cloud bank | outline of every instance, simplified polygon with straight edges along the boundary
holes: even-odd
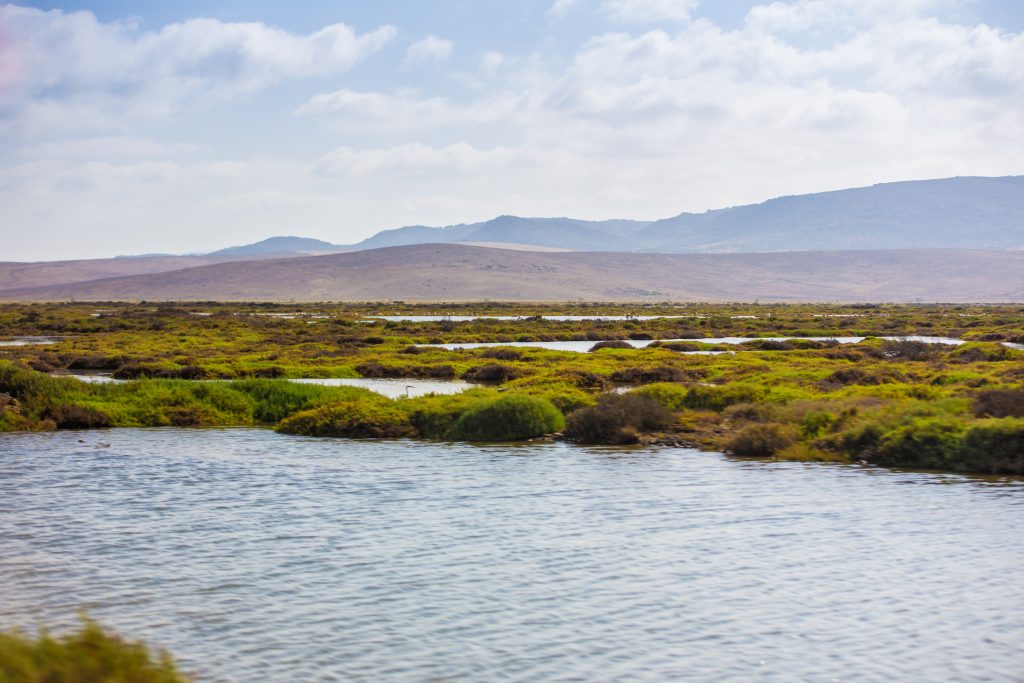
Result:
[[[89,13],[44,12],[9,5],[0,8],[0,47],[18,58],[0,74],[0,124],[17,150],[0,169],[3,230],[26,229],[74,240],[78,230],[108,235],[129,250],[165,230],[210,247],[286,231],[342,242],[357,240],[379,229],[413,223],[441,224],[482,219],[503,214],[654,218],[791,194],[911,178],[1021,173],[1024,129],[1024,35],[963,20],[965,4],[951,0],[802,0],[754,4],[738,26],[727,29],[701,17],[698,3],[687,0],[558,0],[547,9],[555,27],[587,9],[608,23],[565,55],[490,49],[456,60],[453,42],[430,35],[397,54],[397,64],[428,64],[448,70],[449,81],[426,80],[410,87],[409,76],[373,79],[377,87],[346,82],[372,55],[397,49],[391,24],[362,33],[341,23],[300,35],[262,24],[230,24],[202,18],[146,32],[129,22],[102,23]],[[224,148],[176,127],[171,135],[152,122],[196,112],[240,116],[237,104],[266,91],[275,93],[253,117],[252,149]],[[284,131],[303,144],[283,145]]]

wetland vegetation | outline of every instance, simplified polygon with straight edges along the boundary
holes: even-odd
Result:
[[[111,427],[265,425],[287,433],[364,438],[404,437],[473,441],[519,440],[552,436],[584,443],[654,443],[694,445],[741,456],[833,461],[991,473],[1024,474],[1024,308],[1017,306],[917,305],[530,305],[497,303],[418,305],[394,304],[12,304],[0,306],[0,339],[44,337],[53,342],[0,348],[0,431]],[[303,385],[283,379],[359,377],[472,381],[479,385],[459,394],[390,399],[358,387]],[[530,347],[444,348],[440,344],[543,342],[586,341],[589,354]],[[126,382],[95,385],[52,374],[105,372]],[[959,344],[928,343],[917,336],[958,340]],[[726,345],[716,339],[751,336],[751,341]],[[634,349],[626,341],[649,343]]]

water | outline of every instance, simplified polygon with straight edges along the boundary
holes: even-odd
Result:
[[[1024,483],[855,467],[738,461],[684,449],[588,449],[559,445],[477,447],[413,442],[363,442],[292,437],[261,430],[165,430],[0,435],[0,625],[71,624],[78,607],[123,632],[169,648],[202,681],[882,681],[1019,681],[1024,637]]]
[[[351,386],[364,388],[391,398],[415,397],[431,394],[454,394],[459,393],[478,385],[461,380],[386,379],[362,378],[325,379],[314,378],[312,379],[302,379],[284,380],[302,383],[329,386]]]
[[[467,322],[481,320],[520,321],[535,317],[545,320],[564,322],[597,321],[646,321],[664,319],[701,318],[705,316],[685,315],[641,315],[637,316],[623,315],[608,315],[595,314],[591,315],[546,315],[532,316],[470,315],[384,315],[366,316],[367,321],[380,320],[391,322],[409,322],[413,323],[426,322]],[[757,317],[755,316],[731,316],[735,317]]]
[[[307,379],[286,379],[274,380],[326,386],[350,386],[364,388],[391,398],[423,396],[429,394],[456,394],[476,386],[463,380],[428,380],[409,378],[398,379],[352,378],[311,378]],[[110,373],[94,373],[67,371],[51,373],[53,377],[69,377],[88,383],[123,383],[131,380],[116,379]],[[197,380],[201,381],[227,381],[225,380]]]
[[[47,345],[59,343],[60,339],[55,337],[35,336],[24,336],[20,337],[16,336],[8,340],[0,340],[0,347],[9,346]]]
[[[839,337],[798,337],[776,336],[774,337],[732,337],[644,340],[624,340],[635,348],[645,348],[656,341],[667,342],[690,342],[695,343],[737,345],[753,341],[784,341],[793,340],[816,341],[835,341],[841,344],[850,344],[862,342],[867,338],[859,336]],[[428,344],[419,346],[432,346],[452,350],[508,346],[532,348],[541,348],[549,350],[581,352],[588,352],[599,341],[540,341],[538,342],[495,342]],[[921,336],[912,335],[899,337],[882,337],[883,339],[921,341],[927,343],[950,345],[962,345],[965,341],[953,338]],[[692,352],[684,352],[684,354],[707,354],[708,352]],[[1015,344],[1003,343],[1014,348]]]

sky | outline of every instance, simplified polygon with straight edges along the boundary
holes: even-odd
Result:
[[[799,194],[910,179],[1024,174],[1024,3],[1017,0],[566,0],[305,0],[301,3],[255,0],[148,2],[78,0],[0,5],[0,261],[94,258],[124,254],[201,252],[278,235],[300,235],[348,244],[394,226],[470,223],[502,215],[653,219]]]

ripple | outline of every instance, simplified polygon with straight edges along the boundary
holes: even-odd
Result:
[[[1017,480],[812,464],[748,462],[682,449],[584,449],[559,444],[479,447],[407,441],[365,442],[283,436],[266,430],[163,430],[0,435],[0,625],[71,624],[79,607],[125,633],[168,648],[203,681],[379,680],[396,681],[931,680],[1012,680],[1018,677],[1024,630],[1024,549],[1019,531],[1024,511],[1024,484]],[[88,445],[101,438],[112,446],[98,451]]]

